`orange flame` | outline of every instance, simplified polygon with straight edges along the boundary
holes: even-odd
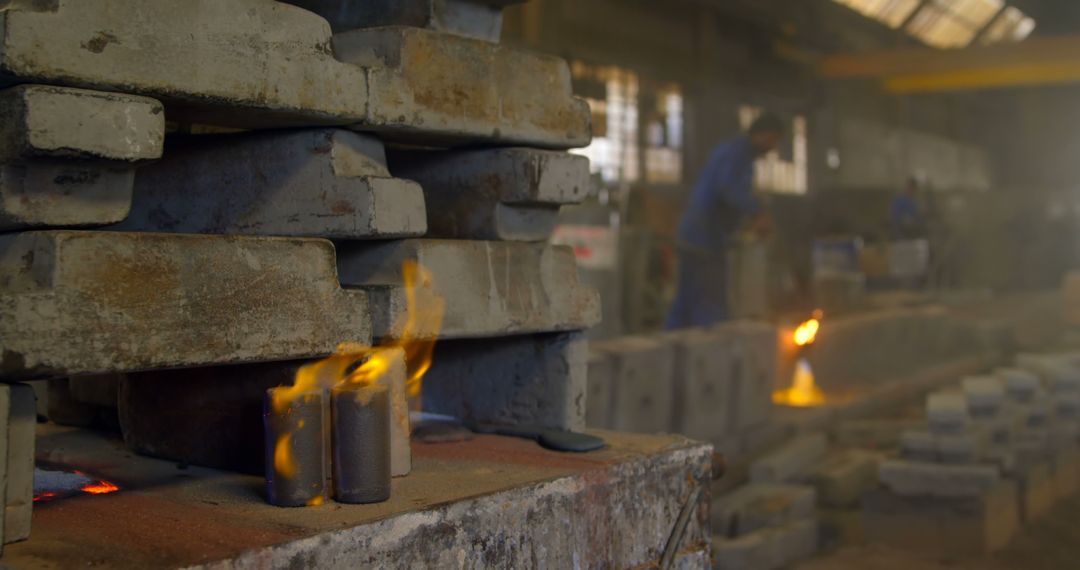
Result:
[[[105,494],[119,491],[119,487],[115,484],[111,482],[103,480],[99,480],[99,481],[87,484],[81,487],[81,491],[90,494]]]
[[[404,322],[394,330],[400,330],[398,337],[379,346],[371,347],[356,342],[342,342],[331,356],[304,366],[297,371],[292,386],[276,390],[273,395],[272,405],[275,412],[284,413],[292,402],[303,394],[318,390],[328,390],[341,385],[365,386],[381,382],[393,364],[391,357],[399,348],[404,352],[407,376],[406,389],[408,396],[415,397],[421,393],[423,375],[430,369],[436,337],[441,326],[445,308],[445,300],[435,293],[434,280],[430,272],[414,261],[406,261],[402,267],[406,304]],[[296,473],[297,467],[293,458],[288,433],[279,439],[275,448],[274,463],[279,474],[288,477]]]
[[[773,399],[774,404],[796,407],[816,407],[824,404],[826,400],[825,394],[816,385],[814,374],[809,362],[804,358],[800,358],[796,364],[792,386],[787,389],[774,392]]]
[[[821,324],[819,320],[823,317],[823,313],[820,309],[815,311],[813,317],[800,324],[793,333],[793,340],[796,346],[802,347],[810,345],[814,343]]]

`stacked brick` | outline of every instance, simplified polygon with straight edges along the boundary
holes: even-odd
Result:
[[[416,260],[433,272],[433,290],[447,301],[442,329],[420,331],[419,337],[440,340],[425,396],[425,407],[479,422],[534,424],[567,430],[584,428],[587,351],[581,331],[599,321],[599,298],[577,281],[573,252],[546,244],[561,205],[582,201],[589,181],[587,161],[564,151],[590,142],[590,114],[585,102],[571,95],[569,68],[562,60],[497,44],[504,0],[406,0],[390,2],[239,0],[181,3],[170,0],[89,0],[57,3],[16,3],[0,21],[0,166],[0,250],[0,377],[5,381],[63,377],[73,384],[92,375],[120,374],[119,407],[126,440],[138,450],[179,460],[221,466],[230,450],[253,442],[211,435],[249,431],[263,389],[286,381],[300,361],[331,353],[342,340],[366,344],[400,337],[405,304],[401,263]],[[189,383],[185,391],[161,388]],[[150,414],[161,422],[135,421]]]
[[[1008,543],[1020,525],[1036,521],[1059,500],[1074,494],[1080,481],[1076,396],[1080,391],[1080,370],[1068,355],[1040,356],[1019,355],[1016,368],[1001,368],[992,375],[964,379],[959,388],[940,391],[927,396],[927,429],[906,431],[901,438],[901,458],[883,463],[879,475],[883,488],[867,498],[865,505],[867,532],[873,539],[908,547],[928,548],[945,555],[992,552]],[[924,520],[925,526],[910,525],[917,520]],[[936,534],[923,529],[928,525],[936,529]]]
[[[709,329],[690,329],[647,336],[633,336],[593,342],[590,347],[588,381],[588,405],[587,420],[589,427],[634,432],[673,432],[710,442],[730,453],[738,451],[739,442],[757,430],[765,429],[770,425],[773,390],[777,383],[777,329],[768,323],[735,320]]]

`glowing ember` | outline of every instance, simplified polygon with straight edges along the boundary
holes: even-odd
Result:
[[[797,362],[792,385],[789,389],[774,392],[773,399],[774,404],[796,407],[811,407],[823,405],[826,399],[824,394],[816,385],[813,371],[808,361],[804,358],[800,358]]]
[[[33,501],[36,502],[46,501],[56,497],[58,493],[47,491],[36,495],[33,497]]]
[[[342,342],[333,355],[302,367],[298,370],[291,387],[274,392],[273,407],[279,413],[284,413],[295,399],[301,395],[320,389],[328,390],[336,386],[350,384],[364,386],[379,382],[392,366],[390,355],[398,349],[404,350],[407,373],[406,390],[411,398],[421,393],[422,378],[431,366],[435,338],[441,326],[445,308],[445,300],[436,294],[431,273],[417,263],[408,260],[402,267],[406,304],[405,319],[399,328],[401,332],[398,339],[373,348],[353,342]],[[289,434],[279,439],[275,448],[274,465],[279,474],[288,477],[296,473]]]
[[[115,484],[104,480],[100,480],[81,487],[81,491],[90,494],[105,494],[119,491],[119,487]]]

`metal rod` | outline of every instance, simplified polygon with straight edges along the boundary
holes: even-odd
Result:
[[[386,386],[377,384],[368,386],[344,386],[334,388],[332,392],[332,430],[334,499],[344,503],[374,503],[389,499],[391,487],[390,434],[390,393]]]
[[[301,394],[279,410],[275,410],[274,394],[286,388],[274,388],[267,391],[264,403],[264,416],[267,492],[267,501],[273,505],[285,507],[307,506],[321,504],[326,498],[326,470],[327,456],[324,417],[324,392],[314,391]]]

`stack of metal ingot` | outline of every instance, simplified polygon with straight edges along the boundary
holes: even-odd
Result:
[[[87,0],[16,3],[0,12],[0,79],[8,86],[0,95],[0,229],[9,232],[0,239],[0,378],[69,378],[73,385],[108,373],[119,386],[119,419],[127,442],[138,451],[192,463],[258,472],[262,467],[261,404],[264,389],[289,383],[304,359],[330,354],[343,340],[363,344],[439,339],[424,391],[424,408],[474,421],[568,429],[583,428],[586,350],[580,331],[599,321],[598,295],[578,283],[573,252],[546,244],[561,205],[583,200],[588,180],[587,160],[562,152],[590,141],[590,112],[572,93],[565,61],[498,45],[502,7],[524,0],[237,0],[192,3],[169,0]],[[404,326],[407,300],[402,266],[416,261],[433,275],[429,288],[447,302],[440,326]],[[26,445],[10,441],[8,450],[26,455]],[[408,463],[395,461],[395,474],[408,473]]]
[[[882,464],[879,477],[886,488],[866,500],[867,529],[876,539],[919,548],[944,549],[944,553],[982,553],[1002,547],[1010,540],[1019,525],[1040,519],[1058,500],[1074,495],[1080,482],[1080,459],[1076,419],[1080,408],[1080,368],[1066,355],[1039,356],[1019,355],[1017,368],[999,369],[995,375],[965,378],[959,390],[944,390],[929,395],[927,402],[928,429],[905,432],[900,443],[904,458]],[[921,530],[914,522],[932,520],[934,531]]]

